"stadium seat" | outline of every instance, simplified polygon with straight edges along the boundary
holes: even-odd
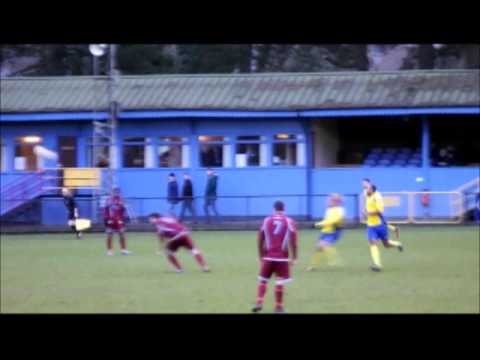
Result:
[[[397,152],[397,149],[393,148],[387,148],[385,151],[385,153],[394,154]]]
[[[377,162],[376,160],[371,160],[367,159],[364,161],[364,165],[367,166],[374,166],[378,163]]]
[[[402,167],[406,165],[408,163],[404,160],[398,159],[394,161],[393,164],[395,166],[400,166]]]
[[[366,160],[377,160],[380,156],[379,154],[375,153],[370,153],[366,158]]]
[[[398,155],[397,153],[396,159],[399,160],[407,160],[410,156],[409,154],[405,153],[399,153]]]
[[[403,148],[399,151],[404,154],[409,154],[413,152],[413,150],[409,148]]]
[[[395,157],[395,155],[391,153],[385,153],[380,156],[380,160],[393,160]]]
[[[371,153],[379,154],[383,151],[382,150],[381,148],[373,148],[372,150],[371,148]]]
[[[421,161],[420,160],[412,159],[408,161],[408,166],[420,167],[421,163]]]
[[[391,160],[387,159],[383,159],[379,161],[377,165],[380,166],[390,166],[391,164]]]

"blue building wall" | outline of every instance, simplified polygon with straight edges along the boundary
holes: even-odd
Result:
[[[316,218],[322,217],[325,207],[325,194],[336,191],[345,195],[345,203],[349,219],[357,216],[357,204],[362,178],[371,178],[382,191],[420,191],[427,187],[430,191],[450,191],[480,175],[478,168],[323,168],[269,166],[253,168],[217,168],[219,176],[218,195],[223,198],[218,201],[219,214],[230,216],[263,215],[270,213],[272,202],[278,198],[286,202],[288,212],[295,215],[310,215]],[[166,197],[166,179],[170,172],[176,172],[181,188],[183,171],[191,174],[196,196],[202,196],[206,183],[206,171],[199,166],[198,135],[220,135],[232,137],[240,135],[265,135],[270,143],[275,133],[287,133],[308,135],[308,119],[274,118],[268,119],[146,119],[122,120],[118,132],[119,146],[125,137],[138,136],[189,136],[191,150],[190,169],[155,168],[149,169],[121,168],[116,171],[118,183],[125,197],[130,199],[130,205],[136,216],[145,215],[154,211],[167,211],[167,204],[162,198]],[[43,145],[56,151],[58,136],[77,136],[78,145],[77,162],[80,167],[87,165],[85,143],[92,133],[91,121],[68,121],[70,122],[1,123],[1,135],[5,143],[8,156],[7,171],[1,174],[1,187],[23,175],[18,172],[12,172],[13,162],[14,140],[16,136],[39,135],[44,139]],[[61,200],[44,199],[42,215],[44,224],[65,224],[65,211]],[[445,214],[450,211],[442,201],[433,199],[434,214]],[[91,217],[91,206],[87,200],[81,200],[81,213]],[[197,214],[203,215],[202,203],[199,199],[196,203]],[[391,215],[395,216],[395,211],[404,213],[406,204],[402,203]],[[121,165],[122,152],[118,151]],[[424,182],[418,182],[417,178],[423,178]]]

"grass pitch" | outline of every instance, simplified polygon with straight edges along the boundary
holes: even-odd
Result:
[[[77,240],[70,234],[20,235],[1,235],[1,313],[248,313],[255,299],[259,265],[256,252],[256,233],[249,231],[217,232],[194,232],[192,236],[212,269],[212,273],[202,273],[189,252],[180,249],[179,258],[186,271],[182,274],[174,273],[164,257],[156,254],[157,244],[153,233],[128,233],[128,245],[133,254],[129,256],[120,256],[118,250],[118,240],[115,239],[116,257],[105,256],[104,234],[87,234],[83,240]],[[381,249],[384,272],[375,274],[369,270],[370,259],[364,229],[346,230],[337,247],[344,265],[338,268],[323,268],[314,272],[305,272],[318,232],[311,230],[300,231],[300,262],[293,270],[294,281],[286,286],[285,309],[290,313],[479,313],[479,252],[479,227],[450,227],[401,227],[401,239],[406,247],[403,254],[394,249]],[[263,311],[271,314],[273,307],[273,290],[270,284]]]

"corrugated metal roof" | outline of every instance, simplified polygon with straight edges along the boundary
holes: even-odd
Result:
[[[115,81],[114,95],[123,110],[143,110],[147,109],[170,110],[247,110],[264,111],[365,108],[460,106],[478,106],[480,102],[480,72],[476,70],[436,70],[430,71],[303,73],[278,73],[219,75],[171,75],[121,76]],[[0,109],[2,113],[23,112],[85,111],[107,109],[107,82],[105,77],[37,77],[21,78],[0,78]]]

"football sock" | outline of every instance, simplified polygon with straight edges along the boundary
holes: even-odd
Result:
[[[108,235],[107,238],[107,248],[108,250],[112,250],[112,235]]]
[[[402,246],[401,242],[393,240],[388,240],[388,244],[391,246],[395,247],[399,247]]]
[[[333,247],[327,247],[326,249],[325,247],[325,252],[327,259],[328,266],[329,265],[336,265],[338,262],[337,253],[335,248]]]
[[[194,255],[194,257],[198,264],[199,264],[203,269],[206,265],[205,261],[201,253],[198,253]]]
[[[388,224],[387,225],[389,230],[394,231],[396,230],[396,227],[394,225]]]
[[[377,245],[370,245],[370,252],[372,260],[375,266],[382,267],[381,263],[380,254],[379,250]]]
[[[322,257],[323,257],[323,251],[321,250],[316,250],[312,257],[310,265],[310,267],[315,268],[320,265]]]
[[[283,291],[284,286],[279,284],[276,284],[275,287],[275,304],[277,308],[279,308],[283,307],[283,295],[284,289]]]
[[[122,235],[120,235],[120,246],[122,250],[126,250],[126,240],[124,236]]]
[[[177,270],[182,270],[181,266],[174,254],[170,254],[166,256],[170,262],[175,268]]]
[[[258,305],[262,305],[264,301],[264,298],[266,293],[267,287],[267,283],[265,282],[261,282],[258,284],[257,295],[257,303]]]

